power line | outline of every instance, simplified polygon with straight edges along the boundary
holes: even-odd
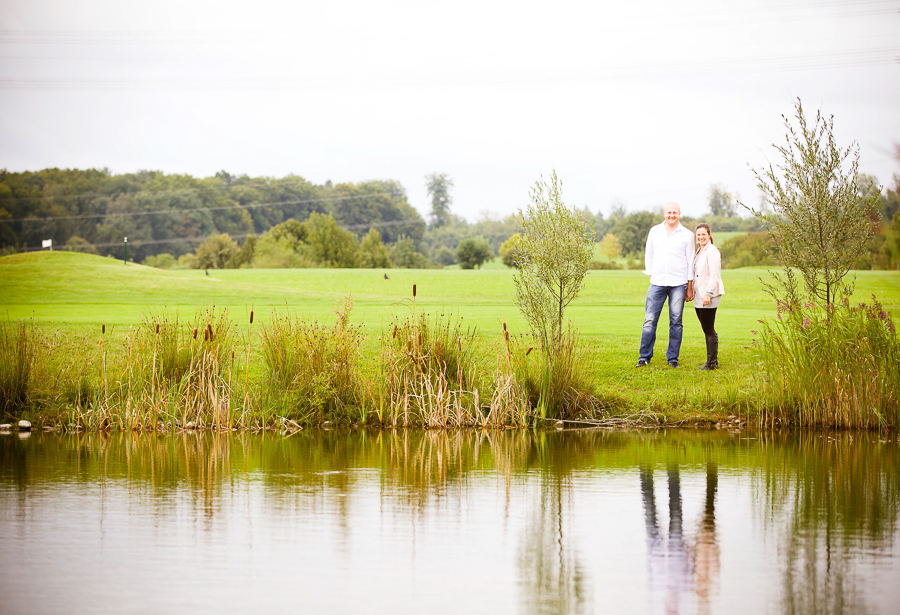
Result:
[[[234,184],[223,187],[197,186],[153,191],[141,190],[134,192],[127,192],[123,191],[112,193],[107,192],[85,193],[70,195],[31,196],[20,196],[14,197],[17,201],[55,200],[76,199],[88,197],[112,197],[121,195],[148,194],[154,195],[161,194],[192,192],[210,192],[223,194],[225,190],[232,191],[241,188],[255,190],[281,186],[296,187],[295,179],[303,179],[298,176],[288,176],[280,179],[270,180],[263,178],[266,182],[262,185],[250,184]],[[96,169],[86,169],[86,170],[110,172]],[[108,178],[118,177],[116,175],[108,174]],[[165,176],[161,171],[147,171],[151,173],[158,172]],[[252,181],[261,178],[246,178]],[[245,179],[245,175],[234,179]],[[136,175],[142,172],[129,174]],[[0,203],[5,201],[1,198]]]
[[[134,239],[130,243],[135,249],[145,245],[155,245],[180,242],[197,243],[206,241],[210,237],[189,237],[187,238],[175,238],[146,240]],[[410,224],[423,223],[421,219],[410,219],[406,220],[395,220],[391,221],[367,223],[341,226],[342,229],[349,230],[378,227],[397,226]],[[121,246],[124,242],[102,242],[104,243],[85,244],[81,244],[77,246],[71,246],[71,251],[78,251],[83,248],[90,247],[96,248]],[[233,239],[242,239],[256,234],[250,233],[242,234],[228,235]],[[21,251],[38,251],[45,248],[36,246],[22,248]]]
[[[295,35],[270,31],[150,30],[0,30],[0,44],[63,45],[132,45],[149,44],[153,45],[180,44],[264,44],[274,40],[284,39]],[[669,25],[676,24],[686,26],[697,25],[701,26],[721,24],[709,22],[718,18],[735,18],[740,24],[761,22],[804,20],[812,18],[839,18],[897,14],[897,0],[839,0],[834,2],[780,3],[688,13],[681,12],[658,15]],[[643,29],[647,27],[646,16],[642,15],[640,21],[632,19],[616,20],[609,26],[618,31],[629,26]],[[854,10],[834,10],[847,8]]]
[[[16,78],[0,78],[0,89],[26,91],[260,91],[287,90],[293,91],[352,88],[437,87],[571,82],[595,79],[625,79],[664,76],[747,74],[762,72],[840,68],[896,64],[900,63],[900,46],[870,49],[782,56],[732,58],[714,61],[684,62],[679,63],[607,66],[592,68],[580,68],[567,74],[558,70],[543,72],[521,72],[517,74],[449,75],[398,80],[321,82],[312,84],[299,77],[248,79],[152,79],[144,80],[122,79]]]
[[[277,201],[242,205],[238,204],[229,206],[207,207],[131,212],[126,212],[95,214],[84,214],[72,216],[33,217],[0,219],[0,222],[35,222],[67,220],[94,219],[113,217],[134,217],[156,215],[180,214],[184,213],[246,209],[316,203],[333,201],[350,200],[383,196],[391,197],[402,196],[398,193],[382,193],[371,194],[286,201]]]

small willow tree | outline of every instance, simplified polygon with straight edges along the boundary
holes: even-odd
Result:
[[[832,306],[840,296],[851,294],[852,288],[843,281],[852,266],[864,252],[878,221],[876,206],[879,189],[861,186],[858,176],[859,147],[855,142],[845,148],[838,147],[833,137],[833,117],[824,118],[819,110],[813,124],[808,124],[799,98],[795,104],[796,129],[785,116],[786,144],[776,147],[783,160],[779,165],[752,171],[773,212],[763,213],[747,207],[768,229],[774,247],[770,253],[783,267],[782,274],[773,274],[777,283],[766,288],[777,299],[782,299],[789,304],[800,304],[803,298],[794,270],[798,270],[803,278],[805,294],[812,302],[821,306]]]
[[[565,309],[577,296],[583,285],[593,253],[594,233],[593,225],[579,211],[567,207],[561,199],[562,186],[554,170],[548,183],[538,180],[530,192],[531,201],[524,213],[520,211],[518,216],[523,232],[518,242],[517,271],[514,276],[517,303],[545,355],[551,359],[562,342]]]

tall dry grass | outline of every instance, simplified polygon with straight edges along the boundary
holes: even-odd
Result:
[[[92,383],[91,394],[68,406],[68,420],[75,426],[100,429],[154,430],[165,428],[229,428],[233,424],[235,327],[225,311],[213,308],[198,313],[190,322],[181,322],[177,316],[160,315],[147,317],[141,325],[129,328],[122,336],[113,336],[104,327],[91,362],[97,366],[95,379],[84,373],[77,377]],[[61,387],[70,386],[74,377],[62,375]]]
[[[377,389],[376,414],[379,422],[395,426],[422,425],[430,427],[475,425],[483,422],[483,417],[474,350],[475,330],[464,326],[460,318],[439,314],[432,317],[424,313],[416,313],[415,303],[408,317],[395,319],[384,337],[381,356],[381,366]]]

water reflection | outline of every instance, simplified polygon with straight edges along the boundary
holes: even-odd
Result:
[[[639,468],[641,491],[648,545],[648,572],[651,613],[687,613],[694,601],[690,593],[696,594],[697,613],[709,613],[712,598],[717,590],[719,570],[719,553],[716,535],[715,504],[718,479],[717,466],[713,463],[706,463],[706,478],[705,501],[693,546],[689,545],[684,534],[680,470],[678,464],[670,463],[667,468],[668,490],[668,531],[665,539],[658,519],[653,478],[653,468],[643,463]]]
[[[521,591],[520,600],[523,611],[533,613],[580,613],[585,611],[588,589],[583,568],[579,560],[578,551],[574,544],[568,517],[563,508],[572,504],[564,501],[571,488],[563,476],[546,476],[541,482],[537,505],[533,507],[520,541],[517,565]]]
[[[778,612],[794,613],[894,612],[900,599],[892,574],[900,563],[897,540],[900,511],[900,457],[897,440],[866,434],[757,435],[689,432],[427,432],[350,430],[301,433],[293,436],[195,433],[161,436],[114,434],[0,436],[0,519],[8,537],[0,543],[0,560],[21,563],[0,578],[0,593],[12,597],[11,611],[30,611],[16,596],[41,594],[34,611],[51,612],[104,593],[84,576],[87,569],[114,584],[134,583],[137,606],[149,599],[151,610],[186,611],[179,591],[205,596],[227,612],[258,604],[278,609],[288,603],[337,612],[397,610],[571,613],[605,610],[661,613]],[[343,589],[349,585],[365,588],[365,599]],[[50,593],[36,579],[57,578]],[[160,583],[171,590],[160,596]]]
[[[716,495],[718,484],[718,469],[715,463],[706,463],[706,483],[704,509],[697,534],[695,553],[695,567],[696,593],[698,601],[698,613],[705,614],[710,612],[711,601],[718,591],[719,568],[719,550],[716,533],[715,508]]]

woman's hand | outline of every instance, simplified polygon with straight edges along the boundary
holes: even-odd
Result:
[[[703,306],[706,306],[710,304],[711,300],[711,299],[710,295],[706,294],[708,295],[704,295],[703,300]]]

